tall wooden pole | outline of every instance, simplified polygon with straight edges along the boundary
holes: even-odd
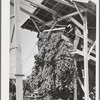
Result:
[[[87,53],[88,49],[88,45],[87,38],[88,34],[87,23],[87,11],[85,10],[84,24],[84,63],[85,77],[84,81],[85,93],[85,100],[89,100],[89,79],[88,76],[89,78],[88,73],[88,51]]]
[[[80,37],[76,35],[77,33],[80,34],[82,33],[78,30],[78,28],[75,29],[75,34],[76,36],[74,42],[74,49],[77,49],[79,43]],[[77,100],[77,94],[78,96],[77,91],[77,79],[75,78],[74,91],[74,96],[73,100]],[[77,61],[75,57],[74,62],[77,69]]]
[[[77,91],[77,79],[75,77],[75,79],[74,83],[75,81],[74,86],[74,96],[73,100],[77,100],[77,94],[78,96]],[[76,57],[75,60],[75,66],[77,67]]]
[[[17,47],[16,50],[16,100],[23,100],[23,92],[22,77],[22,69],[21,54],[21,42],[20,44],[21,40],[20,34],[21,36],[20,31],[20,0],[14,0],[14,6],[15,20],[15,32],[16,46]]]

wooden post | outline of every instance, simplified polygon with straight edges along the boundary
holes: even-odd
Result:
[[[74,42],[74,49],[77,49],[79,43],[80,37],[76,35],[77,33],[80,34],[82,33],[78,30],[78,28],[75,29],[75,34],[76,36]],[[74,96],[73,100],[77,100],[77,79],[75,78],[74,91]],[[76,67],[77,69],[77,64],[76,57],[74,61]]]
[[[21,36],[20,31],[20,0],[14,0],[14,6],[15,20],[15,37],[16,41],[15,39],[16,43],[16,48],[17,46],[16,51],[16,100],[23,100],[23,92],[22,77],[22,69],[21,54],[21,45],[20,44],[21,40],[20,37],[21,39],[20,34]]]
[[[88,49],[86,48],[88,48],[87,35],[88,35],[87,22],[87,11],[85,10],[84,24],[84,32],[83,30],[84,34],[84,63],[85,77],[84,81],[85,93],[85,100],[89,100],[89,84],[88,71],[88,51],[87,53]]]
[[[75,77],[75,81],[73,82],[75,82],[74,87],[74,96],[73,100],[77,100],[77,79]],[[77,68],[77,63],[75,58],[75,65]]]

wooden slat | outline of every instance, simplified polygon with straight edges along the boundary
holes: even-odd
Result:
[[[30,3],[30,4],[40,8],[45,10],[46,11],[51,13],[55,15],[57,14],[57,12],[43,5],[38,3],[33,0],[24,0],[26,1]]]
[[[82,39],[84,39],[84,36],[82,34],[79,34],[80,32],[79,29],[77,29],[77,33],[74,34],[82,38]],[[54,29],[52,29],[52,31],[58,31],[59,30],[60,31],[60,30],[64,30],[65,29],[65,27],[62,27],[62,28],[54,28]],[[95,42],[88,38],[88,42],[92,44]],[[49,32],[50,31],[50,29],[47,30],[45,30],[43,32]],[[79,31],[79,32],[78,32]]]
[[[20,25],[20,17],[21,19],[20,12],[20,0],[14,0],[14,5],[16,6],[14,6],[15,20],[15,38],[17,50],[16,48],[15,51],[16,49],[15,53],[15,57],[16,61],[15,59],[16,65],[16,73],[17,75],[21,75],[22,73],[22,66],[21,51],[21,38],[20,34],[21,36]],[[16,100],[23,100],[23,87],[22,80],[22,76],[16,76]]]
[[[54,0],[60,3],[70,7],[75,8],[75,6],[74,5],[69,3],[69,2],[62,0]]]
[[[75,2],[73,2],[77,10],[78,11],[81,18],[84,23],[84,19],[82,13],[81,14],[80,10]]]
[[[87,9],[85,12],[84,21],[83,25],[84,23],[84,28],[83,32],[84,34],[84,66],[85,76],[84,81],[85,95],[85,100],[89,100],[89,79],[88,66],[88,51],[87,53],[88,48],[87,50],[88,44],[88,40],[87,42],[88,38],[87,36],[88,36],[87,22]]]
[[[65,19],[73,16],[78,15],[78,11],[77,11],[75,12],[74,12],[70,14],[68,14],[59,18],[58,17],[58,22]],[[45,23],[45,25],[50,25],[55,21],[53,20],[50,21]],[[83,12],[84,12],[84,10],[80,11]]]
[[[96,44],[96,40],[91,47],[88,54],[90,54],[91,53],[93,49]]]
[[[31,13],[27,10],[22,7],[20,7],[20,10],[27,14],[33,18],[41,22],[41,23],[45,23],[45,22]],[[14,5],[14,4],[11,0],[10,3],[13,7]]]
[[[14,42],[13,41],[14,34],[15,30],[15,21],[13,20],[11,31],[11,38],[10,43]]]
[[[77,49],[73,51],[72,54],[76,54],[80,55],[84,57],[84,52],[80,50]],[[87,56],[88,60],[89,60],[92,59],[90,60],[96,61],[96,58],[90,55]]]
[[[35,26],[38,31],[39,33],[40,31],[40,30],[38,26],[34,20],[32,19],[31,19]]]
[[[85,93],[85,89],[82,82],[81,81],[79,77],[78,76],[78,81],[84,93]],[[91,100],[90,96],[89,99],[90,100]]]
[[[71,17],[70,16],[70,20],[74,23],[80,28],[83,30],[84,30],[84,29],[83,25],[78,22],[75,18]]]

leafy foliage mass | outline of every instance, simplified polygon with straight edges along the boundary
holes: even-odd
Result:
[[[48,100],[51,98],[51,100],[59,98],[64,99],[71,98],[71,96],[73,88],[74,80],[76,76],[77,70],[75,67],[74,62],[73,55],[71,55],[71,50],[73,50],[73,46],[71,45],[69,41],[66,41],[61,38],[62,32],[58,32],[56,33],[52,33],[48,35],[47,33],[45,34],[41,33],[41,38],[39,38],[38,43],[39,52],[36,56],[35,54],[35,66],[33,67],[32,74],[31,85],[33,89],[38,91],[38,95],[39,95],[44,98],[49,95],[49,99]],[[48,37],[49,35],[49,39]]]

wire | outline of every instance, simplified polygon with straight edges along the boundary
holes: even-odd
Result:
[[[35,52],[31,55],[28,57],[27,58],[27,59],[23,65],[24,66],[30,57],[36,53],[38,51]]]
[[[36,43],[32,50],[29,56],[27,57],[23,60],[22,59],[23,63],[25,60],[25,62],[24,65],[28,59],[37,52],[37,51],[32,54],[32,53],[34,50],[36,46]],[[11,67],[10,68],[10,69],[14,68],[16,65],[15,65]]]
[[[23,61],[27,60],[29,57],[30,55],[31,57],[31,55],[34,50],[36,46],[36,43],[33,48],[28,57],[26,57]]]

